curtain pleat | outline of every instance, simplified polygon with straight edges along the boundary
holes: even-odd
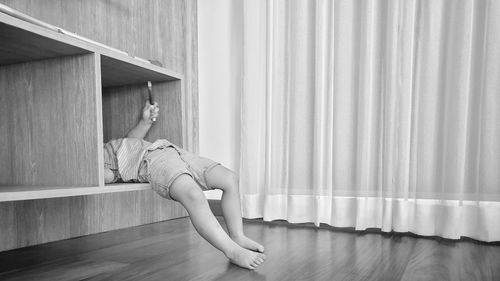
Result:
[[[340,227],[353,227],[359,230],[374,227],[387,231],[410,232],[423,235],[435,235],[455,239],[466,236],[485,241],[500,240],[500,146],[500,1],[391,0],[355,1],[346,0],[288,1],[249,0],[244,2],[244,64],[241,131],[240,181],[243,203],[243,215],[248,218],[283,219],[293,222],[323,223]]]

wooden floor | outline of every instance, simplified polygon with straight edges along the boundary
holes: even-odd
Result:
[[[409,235],[394,235],[377,233],[353,232],[311,227],[307,225],[291,225],[283,223],[265,223],[253,220],[244,222],[247,235],[265,244],[268,260],[254,272],[229,264],[223,255],[198,236],[187,217],[174,220],[51,243],[0,253],[0,280],[211,280],[420,280],[500,280],[500,245],[465,241],[452,241],[441,239],[420,238]]]

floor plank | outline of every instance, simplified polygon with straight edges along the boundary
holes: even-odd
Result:
[[[426,238],[410,235],[344,231],[326,227],[316,228],[306,224],[295,225],[279,222],[269,223],[258,220],[245,220],[245,230],[247,235],[263,243],[266,247],[267,261],[255,271],[246,270],[230,264],[222,254],[197,235],[188,217],[174,220],[114,231],[14,250],[0,253],[0,280],[236,280],[500,280],[500,245],[496,243],[482,243],[475,241],[454,241],[437,238]]]

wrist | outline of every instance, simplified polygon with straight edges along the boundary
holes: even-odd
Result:
[[[141,119],[139,123],[143,126],[151,127],[153,123],[152,120],[148,119],[150,120],[147,120]]]

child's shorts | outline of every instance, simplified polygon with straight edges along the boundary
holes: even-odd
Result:
[[[139,169],[138,179],[142,182],[149,182],[152,188],[161,196],[168,199],[172,199],[169,194],[172,183],[182,174],[187,174],[191,176],[200,187],[204,190],[213,189],[208,186],[206,179],[207,171],[220,164],[209,159],[201,157],[177,147],[163,147],[146,152]]]

